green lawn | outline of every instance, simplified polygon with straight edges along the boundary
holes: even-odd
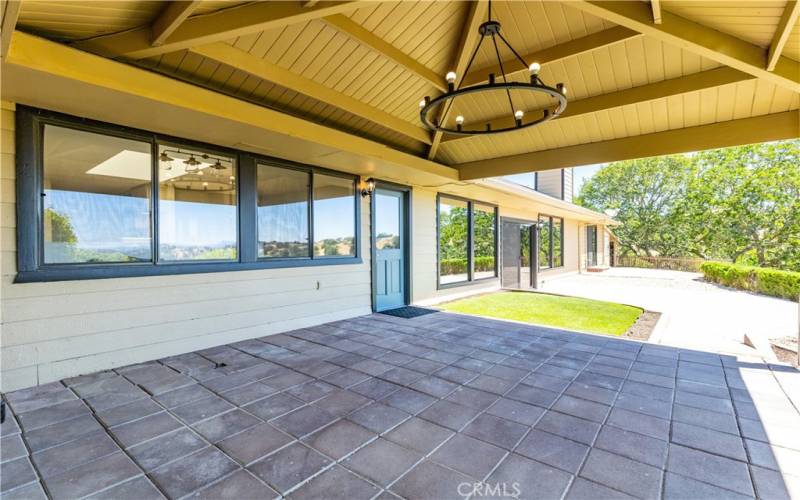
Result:
[[[566,329],[613,335],[620,335],[626,332],[642,312],[641,308],[614,303],[581,298],[558,296],[526,292],[498,292],[440,304],[440,308],[445,311],[518,321]]]

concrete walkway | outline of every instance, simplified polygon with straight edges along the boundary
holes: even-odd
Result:
[[[666,345],[739,355],[756,355],[756,351],[744,345],[742,341],[745,334],[765,340],[797,334],[798,306],[793,302],[729,289],[701,281],[700,274],[674,271],[626,268],[612,268],[604,272],[568,276],[551,280],[541,287],[542,291],[630,304],[662,313],[659,338],[652,340]]]

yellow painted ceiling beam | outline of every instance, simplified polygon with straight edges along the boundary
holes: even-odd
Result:
[[[254,76],[274,83],[363,118],[423,143],[430,144],[431,139],[427,130],[330,88],[314,81],[298,75],[284,68],[225,43],[218,43],[192,48],[190,51],[213,60],[232,67]]]
[[[766,70],[767,51],[761,47],[663,10],[661,24],[652,24],[652,11],[647,3],[635,1],[582,1],[569,2],[565,4],[590,14],[607,20],[707,58],[748,73],[772,83],[796,92],[800,92],[800,62],[781,56],[778,60],[772,72]]]
[[[800,16],[800,2],[793,0],[789,0],[784,10],[769,48],[766,67],[767,71],[774,71],[779,60],[784,47]]]
[[[800,114],[795,110],[786,112],[660,132],[619,139],[565,147],[454,165],[460,171],[460,180],[467,180],[578,166],[583,165],[689,152],[800,137]]]
[[[93,87],[92,92],[104,97],[113,94],[144,100],[168,108],[185,110],[256,128],[281,137],[301,139],[310,144],[366,158],[373,162],[387,163],[413,169],[445,179],[456,180],[459,176],[455,169],[408,154],[371,140],[199,87],[132,66],[71,48],[59,43],[16,31],[13,38],[7,60],[3,64],[4,70],[13,66],[38,74],[47,75],[50,81],[67,81]],[[31,89],[27,81],[10,82],[4,78],[3,99],[18,93],[37,95],[57,93],[58,89]],[[136,114],[136,110],[117,109],[122,121],[125,113]],[[28,86],[21,90],[14,86]]]
[[[132,59],[140,59],[226,40],[245,35],[278,28],[356,9],[365,2],[333,1],[320,2],[306,8],[296,1],[270,1],[268,2],[255,2],[205,15],[192,17],[183,22],[160,46],[152,46],[151,30],[149,26],[116,34],[99,37],[74,43],[75,47],[109,57],[122,57]]]
[[[164,44],[167,39],[193,12],[202,3],[198,0],[186,1],[169,1],[167,6],[151,24],[152,39],[151,46],[159,46]]]
[[[446,90],[444,75],[440,75],[420,63],[410,56],[403,52],[346,16],[339,14],[324,17],[326,23],[363,45],[367,46],[415,74],[441,91]]]
[[[643,36],[637,32],[624,27],[618,26],[531,53],[521,56],[529,63],[537,62],[543,65],[561,60],[634,38]],[[501,70],[499,64],[471,71],[465,78],[464,85],[468,86],[487,82],[490,73],[500,76]],[[503,67],[506,71],[506,76],[514,75],[520,73],[526,73],[530,70],[515,57],[503,61]]]
[[[624,106],[702,90],[755,78],[751,75],[728,67],[720,67],[709,70],[685,76],[623,90],[570,102],[565,110],[558,119],[570,118]],[[513,125],[511,117],[505,116],[488,122],[493,130]],[[459,136],[451,135],[442,140],[447,144],[465,141],[471,139],[476,136]],[[465,125],[465,129],[485,129],[485,123],[473,123]],[[527,115],[536,116],[541,115],[543,109],[532,111],[526,111]]]
[[[469,60],[476,47],[479,42],[480,34],[477,29],[483,21],[484,15],[487,11],[488,3],[484,1],[477,1],[466,4],[468,9],[467,14],[456,51],[454,60],[451,67],[457,77],[456,82],[458,83],[461,76],[466,71]],[[432,134],[432,141],[427,156],[429,160],[434,159],[442,139],[443,135],[439,130]],[[449,117],[452,107],[445,103],[440,106],[437,119],[439,124],[445,124]],[[465,86],[462,82],[459,88]]]
[[[5,58],[8,51],[18,18],[21,7],[21,1],[11,0],[7,0],[3,2],[2,11],[2,20],[0,23],[0,58]]]

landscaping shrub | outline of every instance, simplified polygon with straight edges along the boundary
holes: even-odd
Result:
[[[701,265],[701,269],[706,279],[727,286],[791,300],[797,300],[800,295],[800,273],[768,268],[763,268],[718,262],[706,262]]]
[[[467,274],[467,259],[442,259],[440,262],[440,272],[442,275],[463,274]],[[486,257],[474,257],[475,272],[488,271],[492,271],[494,268],[494,258],[490,256]]]

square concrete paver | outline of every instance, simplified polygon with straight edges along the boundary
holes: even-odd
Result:
[[[266,423],[263,423],[228,438],[218,443],[218,446],[231,457],[244,465],[249,464],[259,459],[292,442],[292,438],[288,435],[280,431]]]
[[[8,418],[0,426],[2,499],[77,498],[235,498],[460,499],[471,493],[474,499],[517,494],[523,499],[671,498],[800,498],[800,414],[789,397],[800,383],[800,373],[789,368],[720,355],[479,318],[438,313],[408,320],[377,314],[250,340],[4,394]]]
[[[327,456],[337,460],[341,459],[377,436],[377,435],[365,428],[346,420],[340,420],[304,438],[303,441],[308,445]]]
[[[382,486],[386,486],[393,482],[422,458],[423,455],[383,439],[378,439],[358,451],[343,462],[344,466]]]
[[[560,470],[515,454],[510,454],[501,464],[487,479],[485,483],[500,487],[504,491],[510,493],[515,492],[514,485],[518,489],[520,498],[560,498],[566,490],[572,477],[570,474]]]
[[[178,498],[193,492],[206,485],[237,469],[237,465],[233,460],[217,449],[208,447],[189,456],[176,460],[153,471],[150,475],[164,493],[173,498]]]
[[[441,464],[480,480],[486,476],[502,458],[506,455],[507,451],[485,442],[470,437],[463,434],[458,434],[446,442],[431,455],[431,459]]]
[[[248,469],[261,479],[281,493],[285,493],[331,464],[331,461],[316,451],[302,444],[296,442],[249,466]]]

